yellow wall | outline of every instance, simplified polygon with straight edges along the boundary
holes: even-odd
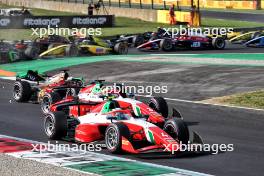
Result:
[[[227,1],[217,0],[219,1],[209,0],[200,0],[200,7],[209,8],[221,8],[240,9],[256,9],[256,2],[252,1],[254,0],[248,1],[233,1],[231,0]],[[179,6],[190,6],[191,4],[191,0],[180,0],[179,2]],[[155,5],[163,5],[163,0],[153,0]],[[177,1],[167,0],[166,4],[169,6],[171,4],[177,4]],[[151,0],[142,0],[142,3],[145,4],[151,4]],[[131,3],[140,3],[140,0],[131,0]],[[125,2],[128,3],[128,0],[121,0],[121,2]],[[262,0],[262,8],[264,8],[264,1]],[[114,2],[118,2],[118,0],[111,0]],[[198,2],[195,0],[194,0],[194,2]]]
[[[202,3],[201,6],[201,7],[212,8],[222,8],[239,9],[256,9],[256,2],[250,1],[206,1],[206,3]]]
[[[157,17],[157,22],[162,23],[166,23],[168,24],[170,22],[169,11],[167,10],[158,10]],[[183,22],[188,22],[189,24],[190,20],[190,12],[187,12],[175,11],[176,19],[176,21]]]

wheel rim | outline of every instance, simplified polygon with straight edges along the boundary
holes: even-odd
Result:
[[[219,48],[223,48],[224,44],[224,42],[220,40],[219,39],[216,43],[217,47]]]
[[[71,89],[67,89],[66,95],[69,96],[76,96],[77,95],[75,89],[73,88],[69,88]]]
[[[169,42],[165,42],[164,47],[166,50],[170,50],[171,48],[171,44]]]
[[[55,126],[55,125],[54,121],[52,117],[48,116],[47,118],[46,116],[45,127],[45,131],[48,136],[51,136],[53,133]]]
[[[44,97],[43,98],[41,105],[42,110],[44,113],[48,113],[50,111],[50,107],[51,103],[49,99],[50,98]]]
[[[165,126],[165,130],[173,139],[174,137],[174,139],[178,137],[177,131],[176,130],[172,124],[168,124]]]
[[[113,150],[115,147],[116,149],[116,147],[118,143],[118,137],[117,132],[115,128],[112,127],[108,129],[106,139],[106,144],[108,149]]]
[[[13,95],[16,100],[20,98],[21,96],[21,89],[19,85],[15,85],[14,87],[14,91]]]

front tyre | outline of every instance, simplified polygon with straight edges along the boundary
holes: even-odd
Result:
[[[30,100],[31,96],[31,87],[29,83],[25,81],[17,81],[14,83],[13,94],[13,99],[14,97],[15,101],[20,102],[26,102]]]
[[[122,136],[128,139],[129,139],[130,135],[129,129],[128,128],[125,124],[121,123],[111,123],[107,128],[105,134],[105,141],[107,149],[112,153],[122,153]]]
[[[221,37],[215,37],[217,38],[213,38],[212,43],[213,48],[219,50],[221,50],[225,48],[226,44],[225,39]]]
[[[44,122],[44,126],[45,132],[49,139],[60,139],[66,136],[67,134],[67,117],[64,112],[58,111],[59,112],[50,113],[45,116]]]
[[[162,39],[160,42],[160,48],[164,51],[171,51],[173,49],[173,45],[171,39]]]
[[[188,128],[186,124],[182,119],[178,118],[171,118],[166,121],[164,125],[164,129],[163,130],[167,133],[173,138],[176,140],[177,140],[183,144],[187,144],[189,140],[189,132]]]
[[[50,93],[46,93],[42,98],[40,102],[41,108],[42,113],[45,114],[49,113],[50,111],[50,105],[51,105],[61,100],[61,99],[60,95],[56,92],[52,92]]]

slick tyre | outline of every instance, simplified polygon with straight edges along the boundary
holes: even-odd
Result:
[[[114,51],[115,53],[120,55],[124,55],[128,53],[128,48],[127,44],[123,42],[118,42],[120,43],[116,43],[114,47]]]
[[[130,136],[130,132],[128,128],[125,124],[121,123],[111,123],[107,128],[105,132],[105,141],[107,149],[112,153],[122,153],[122,136],[129,140]]]
[[[78,48],[76,45],[70,44],[65,48],[65,56],[69,57],[73,57],[78,56],[79,53]]]
[[[32,45],[28,46],[24,52],[25,57],[29,60],[35,59],[38,58],[39,54],[39,52],[40,52],[38,47],[35,45]]]
[[[182,144],[187,144],[189,140],[189,131],[187,126],[183,120],[179,118],[171,118],[166,121],[164,125],[164,129],[163,130],[170,135],[174,139],[182,142]]]
[[[136,47],[144,43],[144,39],[142,35],[136,35],[138,36],[134,36],[133,39],[133,46]]]
[[[29,83],[25,81],[17,81],[14,83],[13,94],[13,99],[14,97],[15,101],[20,102],[26,102],[30,100],[31,96],[31,87]]]
[[[149,107],[151,108],[162,115],[165,118],[169,117],[168,116],[168,105],[166,101],[163,97],[153,97],[153,99],[152,97],[148,103]]]
[[[42,98],[40,102],[41,108],[42,113],[45,114],[49,113],[50,111],[50,105],[51,105],[61,100],[61,99],[60,95],[56,92],[52,92],[50,93],[46,93]]]
[[[48,137],[48,138],[53,140],[56,139],[60,139],[66,136],[67,134],[67,118],[64,112],[59,111],[57,112],[46,114],[44,121],[44,126],[45,132]]]
[[[160,48],[164,51],[171,51],[173,49],[173,45],[171,40],[169,39],[164,39],[160,41]]]
[[[217,38],[213,38],[212,43],[213,48],[219,50],[221,50],[225,48],[226,44],[225,39],[221,37],[215,37]]]

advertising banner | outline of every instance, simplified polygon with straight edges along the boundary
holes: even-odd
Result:
[[[50,27],[77,28],[87,28],[108,27],[113,27],[114,25],[114,15],[97,15],[93,16],[0,16],[0,29],[17,29],[38,28],[44,28],[50,26]]]

